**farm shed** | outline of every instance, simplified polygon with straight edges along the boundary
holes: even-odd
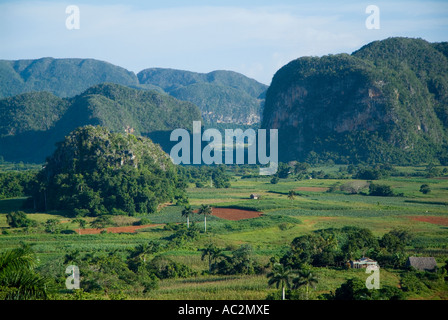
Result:
[[[420,271],[435,271],[437,265],[436,261],[434,257],[409,257],[406,264],[407,267],[412,267]]]
[[[256,200],[260,198],[261,197],[257,194],[251,194],[250,197],[250,199],[255,199]]]
[[[366,257],[364,257],[358,260],[351,260],[350,263],[351,268],[359,269],[362,268],[366,268],[371,265],[379,267],[378,262]]]

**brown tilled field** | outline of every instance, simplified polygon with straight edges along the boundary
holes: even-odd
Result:
[[[236,221],[239,220],[255,218],[262,216],[261,212],[247,210],[228,208],[213,208],[212,211],[212,215],[223,219]]]
[[[157,224],[147,224],[149,225],[134,226],[114,227],[110,227],[103,229],[90,228],[86,229],[81,229],[81,235],[86,234],[97,234],[101,233],[101,231],[105,230],[109,233],[133,233],[137,230],[139,229],[157,226]],[[76,229],[76,232],[78,232],[78,229]]]
[[[426,222],[439,225],[448,226],[448,218],[444,217],[432,216],[410,216],[409,219],[422,222]]]

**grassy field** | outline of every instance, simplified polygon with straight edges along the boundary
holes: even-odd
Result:
[[[227,189],[201,188],[192,187],[187,190],[190,202],[195,209],[202,204],[209,204],[214,207],[233,208],[260,211],[263,215],[258,218],[233,221],[211,216],[207,220],[207,233],[202,233],[197,241],[161,253],[170,259],[187,265],[198,273],[194,277],[161,280],[157,288],[142,296],[132,296],[128,298],[149,299],[262,299],[279,290],[268,286],[265,274],[249,276],[223,276],[206,274],[207,262],[202,260],[199,250],[211,242],[229,251],[243,244],[250,244],[254,251],[255,259],[265,265],[272,256],[279,255],[287,249],[294,238],[320,229],[353,226],[368,228],[378,237],[397,227],[407,228],[414,236],[411,244],[406,249],[408,255],[434,256],[441,267],[448,257],[448,179],[433,179],[418,177],[391,177],[374,183],[390,185],[394,191],[404,194],[398,197],[379,197],[356,194],[348,194],[341,191],[328,192],[324,191],[336,184],[348,183],[353,180],[311,179],[297,181],[293,179],[282,179],[276,184],[271,184],[269,178],[256,178],[244,179],[234,176],[231,187]],[[181,215],[182,206],[168,205],[158,213],[147,216],[153,225],[133,233],[114,234],[110,233],[78,235],[78,224],[57,212],[47,213],[27,212],[29,218],[41,223],[51,218],[60,220],[61,233],[49,234],[37,228],[11,230],[6,221],[6,213],[20,209],[24,198],[0,200],[0,249],[17,247],[21,242],[32,243],[42,265],[63,257],[66,253],[76,249],[83,253],[116,251],[125,254],[127,250],[152,240],[167,240],[174,232],[163,227],[166,223],[177,224],[186,222]],[[363,270],[346,270],[314,267],[313,271],[320,281],[312,294],[312,298],[333,291],[349,278],[358,278],[364,281],[367,276]],[[442,286],[409,298],[416,299],[448,299],[447,286]],[[399,271],[381,269],[381,283],[397,287],[399,283]],[[190,220],[203,229],[203,216],[194,215]],[[428,195],[418,191],[423,183],[429,184],[432,190]],[[121,225],[130,225],[141,217],[118,220]],[[420,168],[398,168],[403,172],[418,172]],[[296,190],[297,194],[293,200],[287,197],[289,190]],[[252,192],[261,195],[261,200],[249,199]],[[331,172],[336,168],[318,168]]]

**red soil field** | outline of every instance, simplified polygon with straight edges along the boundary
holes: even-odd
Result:
[[[102,231],[105,230],[109,233],[133,233],[138,229],[150,227],[157,226],[156,224],[147,224],[149,225],[134,226],[114,227],[110,227],[103,229],[96,229],[92,228],[86,229],[81,229],[81,235],[86,234],[98,234]],[[75,230],[78,234],[79,229],[75,229]]]
[[[426,222],[434,224],[448,226],[448,219],[447,217],[429,216],[409,216],[408,218],[412,220],[423,222]]]
[[[256,218],[262,216],[261,212],[247,210],[228,208],[212,208],[212,215],[223,219],[236,221],[245,219]]]

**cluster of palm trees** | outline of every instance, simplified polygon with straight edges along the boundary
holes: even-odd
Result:
[[[285,292],[286,288],[291,289],[297,289],[305,287],[306,291],[306,300],[310,299],[309,298],[309,287],[315,288],[319,280],[314,276],[310,270],[306,269],[298,270],[298,271],[290,269],[279,263],[275,263],[273,267],[271,272],[267,274],[269,286],[275,285],[277,288],[281,287],[282,293],[282,300],[285,300]]]
[[[212,214],[212,209],[210,205],[208,205],[202,204],[199,209],[198,208],[197,214],[205,216],[204,217],[204,230],[206,233],[207,226],[206,222],[206,218],[207,216]],[[189,228],[189,218],[195,213],[191,206],[190,205],[186,205],[182,211],[182,216],[187,218],[187,228]]]

